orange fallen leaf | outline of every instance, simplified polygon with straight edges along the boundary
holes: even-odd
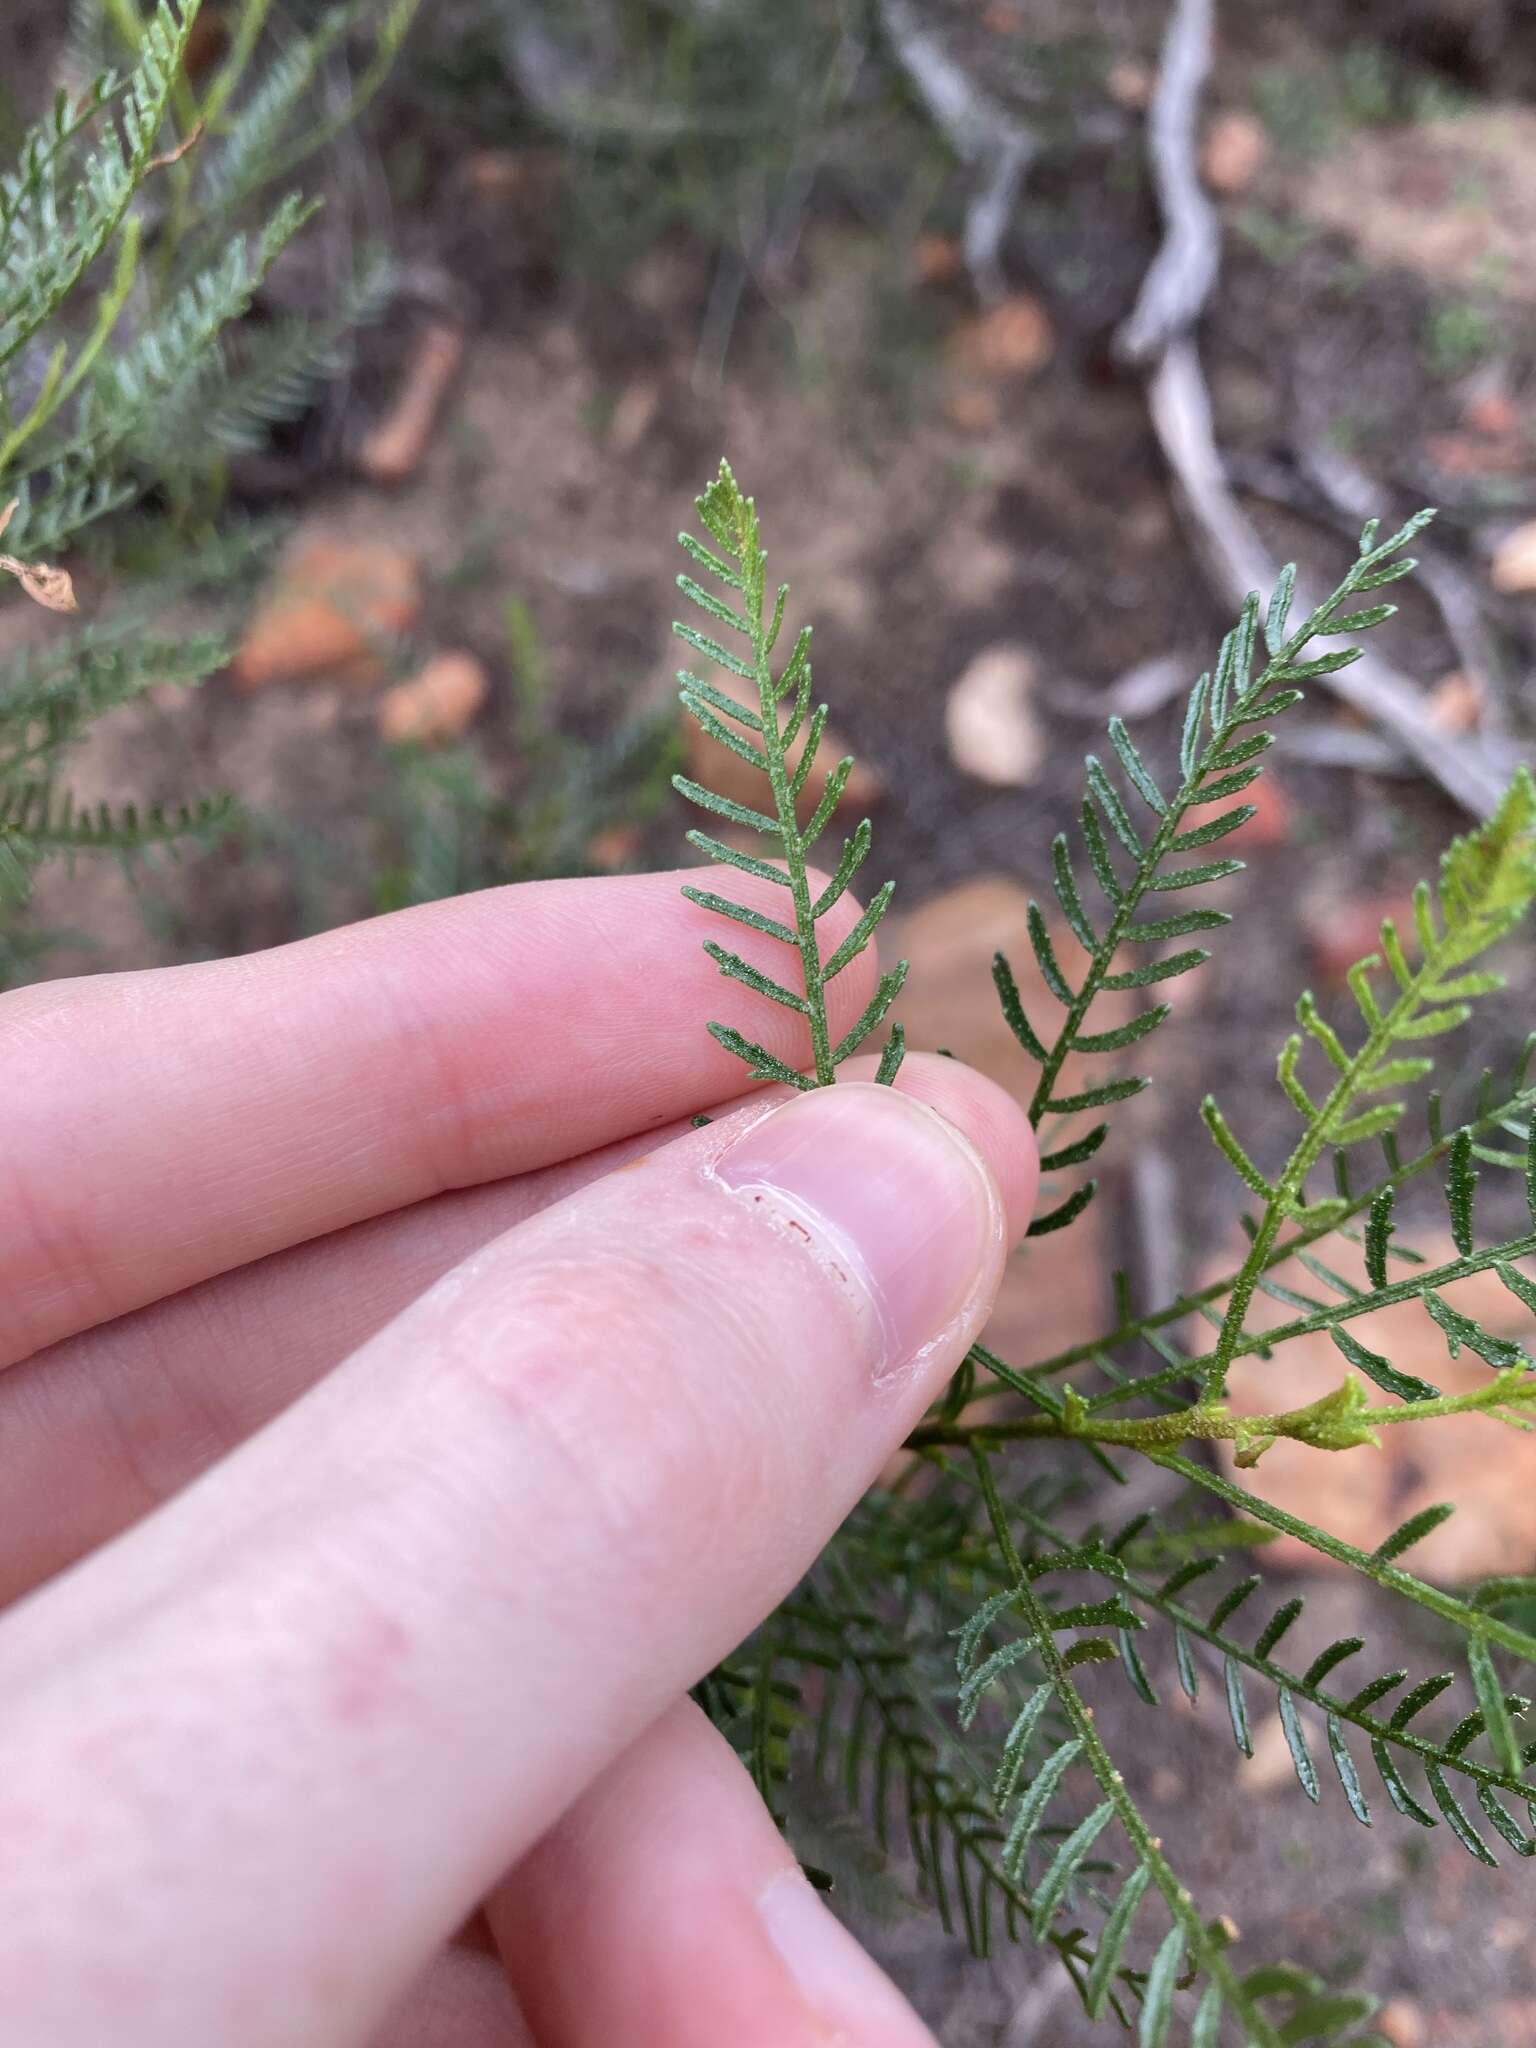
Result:
[[[1496,591],[1506,594],[1530,595],[1536,589],[1536,520],[1519,524],[1496,548],[1490,568],[1490,579]]]
[[[1428,714],[1433,723],[1443,731],[1458,734],[1473,732],[1480,726],[1485,710],[1484,692],[1477,681],[1458,669],[1448,673],[1433,687],[1428,700]]]

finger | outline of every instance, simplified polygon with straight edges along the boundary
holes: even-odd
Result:
[[[442,1197],[295,1248],[67,1340],[0,1374],[0,1496],[8,1505],[0,1540],[0,1605],[6,1604],[140,1519],[268,1421],[458,1262],[510,1227],[689,1126],[680,1122],[533,1174]],[[896,1086],[956,1121],[972,1120],[984,1152],[997,1161],[1009,1214],[1027,1214],[1033,1174],[1032,1155],[1011,1145],[1013,1105],[952,1059],[909,1054]],[[873,1059],[849,1062],[848,1079],[872,1078]]]
[[[369,2039],[367,2048],[534,2048],[534,2039],[512,1990],[503,1964],[497,1956],[451,1945],[440,1952]]]
[[[246,959],[37,985],[0,997],[0,1061],[8,1086],[0,1229],[0,1365],[89,1326],[282,1248],[451,1189],[518,1174],[687,1113],[740,1086],[741,1065],[704,1031],[708,1019],[745,1022],[779,1056],[797,1065],[810,1058],[803,1019],[723,981],[700,944],[721,922],[682,897],[676,873],[525,885],[413,909]],[[830,986],[840,1023],[850,1024],[868,996],[874,961],[867,952]],[[742,928],[737,948],[777,974],[784,950],[775,939]],[[741,875],[739,899],[782,914],[782,889]],[[828,915],[842,930],[857,913],[847,896]]]
[[[597,1182],[476,1253],[204,1482],[0,1622],[0,1828],[19,1849],[0,1870],[0,1980],[36,2037],[135,2048],[168,2032],[288,2048],[373,2023],[424,1958],[586,1784],[786,1593],[963,1355],[991,1305],[1007,1234],[994,1176],[954,1125],[891,1090],[852,1083],[741,1111]],[[127,1977],[140,1994],[130,2023],[110,1989]],[[1016,1111],[1008,1152],[1028,1147],[1028,1126]]]
[[[736,1757],[691,1701],[671,1710],[616,1762],[492,1896],[488,1912],[520,2000],[546,2048],[787,2048],[937,2048],[931,2033],[808,1884]]]

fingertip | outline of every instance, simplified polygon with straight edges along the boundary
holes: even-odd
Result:
[[[955,1363],[991,1311],[1006,1254],[1006,1219],[996,1177],[961,1125],[910,1094],[850,1076],[837,1086],[797,1093],[733,1136],[709,1161],[709,1176],[751,1210],[773,1237],[791,1232],[820,1273],[830,1301],[860,1305],[852,1347],[878,1384],[918,1367],[922,1377]]]
[[[940,1054],[912,1053],[905,1057],[895,1083],[897,1090],[926,1104],[962,1132],[989,1168],[1001,1194],[1011,1245],[1023,1238],[1034,1210],[1039,1178],[1037,1142],[1025,1111],[1012,1095],[985,1075],[957,1060]]]
[[[542,2040],[669,2044],[667,2048],[832,2048],[937,2048],[912,2007],[808,1884],[740,1762],[691,1700],[667,1712],[609,1769],[490,1898],[489,1917]]]

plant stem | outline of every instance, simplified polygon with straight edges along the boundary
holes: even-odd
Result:
[[[1340,1075],[1324,1104],[1302,1136],[1276,1182],[1248,1254],[1232,1288],[1216,1346],[1204,1371],[1208,1393],[1221,1392],[1242,1338],[1244,1321],[1270,1252],[1286,1216],[1294,1213],[1307,1179],[1360,1090],[1361,1083],[1396,1041],[1422,999],[1423,990],[1440,971],[1438,949],[1431,950],[1389,1011],[1382,1013]]]
[[[1149,1452],[1152,1461],[1212,1493],[1247,1515],[1294,1537],[1320,1553],[1365,1574],[1376,1583],[1400,1594],[1461,1630],[1507,1650],[1536,1665],[1536,1638],[1489,1612],[1444,1593],[1387,1562],[1305,1522],[1228,1481],[1209,1468],[1171,1452]]]
[[[754,530],[750,539],[751,554],[746,563],[752,644],[764,752],[789,878],[816,1081],[820,1087],[833,1084],[835,1077],[819,946],[810,891],[805,848],[788,768],[779,711],[779,693],[771,666],[772,640],[764,623],[765,559]]]
[[[1529,1791],[1525,1781],[1478,1762],[1463,1751],[1453,1755],[1409,1727],[1396,1727],[1318,1686],[1308,1686],[1304,1679],[1211,1626],[1190,1608],[1161,1594],[1151,1582],[1128,1570],[1123,1583],[1136,1599],[1275,1686],[1287,1688],[1323,1714],[1331,1714],[1374,1740],[1385,1740],[1416,1755],[1420,1760],[1456,1770],[1478,1784],[1526,1797]],[[1071,1546],[1046,1518],[1034,1512],[1026,1502],[1015,1500],[1009,1510],[1035,1533],[1062,1550]],[[964,1468],[953,1466],[957,1474]]]
[[[1424,1288],[1436,1288],[1457,1282],[1501,1263],[1536,1254],[1536,1231],[1463,1259],[1458,1259],[1372,1293],[1346,1299],[1272,1329],[1247,1334],[1233,1347],[1233,1360],[1277,1347],[1293,1338],[1329,1329],[1360,1315],[1418,1298]],[[1085,1403],[1093,1413],[1135,1396],[1148,1395],[1167,1385],[1202,1374],[1213,1366],[1218,1354],[1213,1350],[1116,1388]]]
[[[1181,1320],[1227,1295],[1235,1283],[1236,1273],[1229,1273],[1197,1290],[1186,1293],[1156,1311],[1126,1321],[1103,1334],[1012,1370],[1020,1376],[1043,1377],[1063,1372]],[[1382,1186],[1401,1187],[1438,1164],[1449,1151],[1455,1133],[1448,1133],[1413,1159],[1348,1203],[1347,1207],[1311,1225],[1304,1224],[1289,1237],[1275,1243],[1265,1261],[1265,1272],[1319,1241],[1366,1212]],[[1525,1089],[1464,1126],[1476,1135],[1495,1127],[1511,1116],[1536,1111],[1536,1088]],[[1110,1406],[1201,1368],[1198,1360],[1188,1367],[1130,1382],[1094,1399],[1091,1407]],[[985,1366],[988,1359],[978,1355],[978,1362]]]
[[[1189,1891],[1181,1884],[1133,1800],[1098,1731],[1094,1716],[1078,1691],[1055,1640],[1051,1620],[1031,1587],[1007,1522],[1005,1510],[985,1453],[978,1444],[971,1449],[998,1547],[1015,1579],[1015,1605],[1025,1622],[1060,1703],[1082,1746],[1082,1755],[1126,1835],[1139,1862],[1147,1867],[1174,1920],[1183,1930],[1188,1949],[1245,2029],[1247,2039],[1258,2048],[1281,2048],[1281,2037],[1248,1998],[1218,1943],[1195,1908]]]
[[[906,1441],[911,1448],[1045,1438],[1111,1445],[1146,1451],[1174,1448],[1188,1440],[1241,1442],[1264,1437],[1289,1437],[1310,1442],[1309,1427],[1318,1414],[1317,1402],[1270,1414],[1236,1415],[1220,1403],[1203,1402],[1171,1413],[1145,1418],[1077,1422],[1071,1412],[1060,1415],[1035,1414],[992,1422],[935,1424],[918,1428]],[[1355,1411],[1350,1419],[1368,1429],[1536,1403],[1536,1376],[1519,1389],[1504,1389],[1494,1383],[1469,1393]]]

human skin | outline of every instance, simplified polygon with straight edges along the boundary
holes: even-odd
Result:
[[[752,1090],[703,1025],[719,1016],[801,1063],[801,1020],[721,981],[699,946],[713,924],[663,875],[524,886],[406,912],[250,959],[40,986],[0,997],[0,1067],[9,1081],[0,1193],[0,1600],[0,2037],[17,2048],[437,2048],[914,2048],[932,2037],[804,1882],[747,1776],[685,1694],[794,1584],[978,1335],[1034,1198],[1034,1147],[1012,1099],[949,1059],[909,1057],[893,1092],[857,1060],[834,1091]],[[833,983],[834,1032],[859,1014],[875,973],[868,953]],[[772,965],[773,942],[745,932],[741,949]]]

